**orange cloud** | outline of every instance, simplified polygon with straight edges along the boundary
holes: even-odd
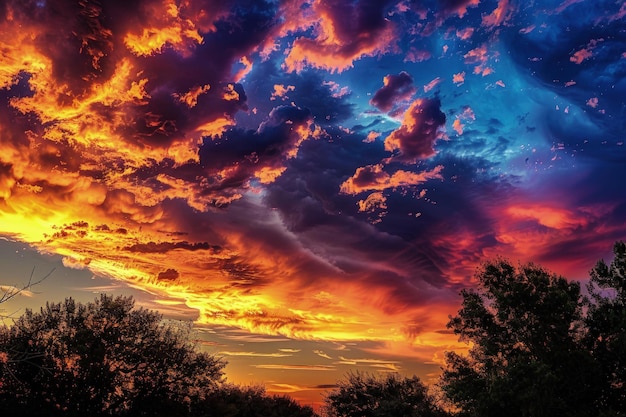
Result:
[[[286,87],[282,84],[277,84],[275,85],[274,86],[274,90],[272,94],[271,95],[270,100],[275,100],[279,98],[283,99],[283,100],[287,99],[287,98],[286,94],[290,91],[294,91],[295,90],[295,86],[291,85],[286,86]]]
[[[191,108],[197,104],[199,95],[206,93],[210,89],[210,85],[207,84],[203,86],[195,86],[186,93],[183,94],[173,93],[173,96],[179,100],[182,103],[186,104],[186,105]]]
[[[458,135],[462,135],[464,126],[461,121],[461,120],[457,118],[457,119],[454,120],[453,124],[453,128],[457,133]]]
[[[506,209],[506,213],[514,219],[521,220],[531,220],[535,221],[539,224],[554,229],[561,229],[572,228],[586,225],[587,221],[585,217],[576,216],[571,211],[552,207],[535,205],[531,206],[511,206]]]
[[[601,39],[593,39],[588,43],[586,47],[577,51],[570,57],[570,61],[576,64],[580,64],[584,61],[592,57],[593,55],[593,51],[599,42],[603,42],[605,40],[600,38]]]
[[[455,85],[460,85],[464,83],[465,81],[465,72],[461,72],[453,75],[453,83],[457,84]]]
[[[357,204],[359,208],[359,212],[371,212],[378,209],[387,209],[386,203],[386,199],[382,193],[383,192],[376,192],[371,194],[364,200],[358,200]]]
[[[155,26],[141,28],[141,32],[129,32],[124,39],[124,43],[128,49],[138,56],[145,56],[161,52],[165,46],[169,46],[187,54],[194,45],[203,43],[203,39],[192,21],[181,16],[181,11],[173,0],[163,0],[163,1],[151,3],[149,8],[145,7],[146,21]]]
[[[314,26],[315,30],[315,38],[300,37],[295,40],[285,59],[285,68],[289,71],[301,71],[308,66],[327,70],[331,72],[341,72],[351,67],[354,61],[366,56],[376,56],[394,50],[395,34],[393,24],[384,18],[382,6],[361,8],[359,3],[353,4],[344,4],[340,7],[321,0],[314,0],[312,7],[313,16],[307,21],[299,20],[305,27]],[[346,25],[342,23],[346,15],[352,16],[356,25]]]
[[[383,164],[377,164],[358,168],[353,176],[346,180],[341,186],[340,190],[342,193],[355,195],[365,191],[381,191],[392,188],[414,186],[425,182],[430,179],[442,179],[441,172],[444,167],[440,165],[431,170],[418,173],[400,170],[390,175],[383,171]],[[374,194],[371,202],[376,201],[381,202],[382,194]],[[367,207],[367,203],[363,202],[363,207]]]
[[[395,157],[399,160],[409,162],[429,157],[435,154],[433,147],[436,141],[442,136],[440,129],[444,126],[446,118],[444,113],[440,109],[440,102],[438,98],[431,99],[418,99],[413,102],[404,114],[401,127],[393,131],[385,140],[385,149],[392,152],[400,151]]]
[[[481,46],[473,49],[464,55],[464,59],[465,63],[470,65],[474,65],[473,74],[481,74],[484,76],[491,74],[493,71],[493,69],[487,66],[489,58],[488,52],[486,44]]]

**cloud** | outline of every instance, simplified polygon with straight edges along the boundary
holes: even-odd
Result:
[[[261,364],[257,365],[252,365],[256,368],[261,369],[288,370],[307,371],[331,371],[335,370],[335,366],[323,365],[292,365],[270,364]]]
[[[227,356],[234,356],[257,357],[273,357],[277,358],[282,357],[287,357],[294,356],[290,353],[264,353],[245,351],[220,351],[216,354]]]
[[[323,358],[331,360],[332,358],[327,354],[320,350],[315,350],[312,352],[319,356]]]
[[[289,97],[287,97],[287,93],[295,90],[295,86],[291,85],[286,86],[282,84],[275,84],[274,87],[274,91],[271,96],[269,100],[275,100],[280,99],[285,100]]]
[[[314,17],[307,24],[314,22],[314,37],[306,37],[302,36],[295,39],[285,59],[285,67],[290,71],[301,71],[308,66],[325,69],[331,72],[341,72],[352,67],[354,61],[366,56],[375,56],[389,52],[394,49],[395,39],[395,31],[392,23],[385,18],[384,12],[388,1],[361,0],[354,3],[347,3],[336,0],[317,0],[313,2],[311,11]],[[351,16],[350,22],[346,25],[345,16]]]
[[[428,50],[424,50],[418,49],[412,46],[407,52],[404,61],[407,62],[411,62],[415,63],[429,60],[433,56]]]
[[[330,340],[355,350],[369,341],[383,351],[440,364],[443,350],[460,348],[442,326],[458,302],[458,290],[471,285],[476,264],[494,255],[537,261],[581,279],[594,261],[606,254],[612,240],[623,238],[626,208],[614,178],[624,177],[623,42],[618,36],[624,6],[611,0],[598,3],[566,1],[541,13],[532,5],[520,12],[513,2],[462,0],[420,2],[292,0],[255,2],[255,8],[228,1],[89,1],[49,0],[37,3],[12,0],[0,9],[0,105],[0,222],[3,236],[33,245],[42,252],[61,255],[65,265],[119,280],[160,300],[144,305],[193,319],[199,328],[209,327],[226,340],[246,344]],[[436,97],[415,99],[415,84],[438,90]],[[352,362],[393,371],[395,356],[392,362]],[[296,352],[245,348],[239,354]]]
[[[471,50],[464,55],[464,62],[469,65],[474,65],[473,74],[479,74],[483,76],[489,75],[493,72],[493,68],[487,65],[490,58],[486,43],[482,45]]]
[[[453,75],[453,83],[457,84],[455,85],[460,85],[464,83],[465,81],[465,72],[463,71],[464,72],[457,73]]]
[[[438,166],[431,170],[418,173],[409,171],[399,170],[390,175],[383,171],[383,164],[378,164],[358,168],[353,176],[348,179],[342,184],[340,189],[342,193],[351,194],[355,195],[367,191],[380,191],[392,188],[403,187],[412,187],[423,183],[430,179],[442,179],[441,172],[444,166]],[[371,198],[382,201],[378,195]]]
[[[513,7],[508,0],[499,0],[498,5],[491,13],[482,17],[482,25],[488,27],[492,28],[500,26],[507,23],[511,18],[514,12]]]
[[[0,285],[0,291],[2,291],[3,295],[10,294],[32,298],[32,297],[36,294],[31,291],[27,289],[21,289],[11,285]]]
[[[401,127],[395,130],[385,138],[385,149],[392,152],[399,151],[394,155],[394,159],[405,162],[414,162],[420,159],[427,158],[435,154],[434,145],[437,140],[441,137],[441,129],[445,124],[446,116],[440,109],[441,104],[439,98],[437,97],[431,99],[427,98],[420,98],[415,100],[406,111],[404,114]]]
[[[599,43],[605,40],[601,38],[599,39],[593,39],[589,42],[585,48],[578,50],[570,57],[570,61],[576,64],[580,64],[584,61],[591,58],[593,55],[593,51]]]
[[[589,107],[595,108],[598,106],[599,100],[597,97],[593,97],[589,99],[588,99],[586,103],[586,105],[591,106]]]
[[[177,270],[172,268],[169,268],[165,270],[158,273],[157,278],[159,280],[172,281],[178,279],[180,275],[178,271]]]
[[[429,83],[425,84],[423,88],[425,93],[429,92],[439,84],[440,84],[442,80],[441,77],[437,77],[432,80]]]
[[[411,75],[403,71],[396,75],[390,74],[385,76],[383,80],[383,87],[377,90],[370,101],[370,104],[385,112],[388,112],[399,103],[405,101],[409,100],[416,91]]]
[[[481,0],[439,0],[440,10],[440,14],[446,17],[453,14],[457,14],[459,18],[463,18],[467,12],[469,8],[478,6]]]
[[[386,203],[386,199],[382,193],[383,192],[376,192],[371,194],[364,200],[359,200],[357,204],[358,204],[360,212],[372,212],[379,209],[383,210],[387,208]]]
[[[282,393],[280,394],[289,393],[295,393],[304,391],[308,391],[315,390],[313,391],[331,389],[331,387],[336,387],[333,385],[325,385],[315,386],[311,387],[292,384],[276,383],[270,383],[267,391],[271,393]]]

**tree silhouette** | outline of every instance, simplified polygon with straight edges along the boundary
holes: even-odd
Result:
[[[315,413],[311,407],[301,405],[291,398],[284,396],[271,396],[267,395],[264,388],[260,386],[243,387],[231,384],[223,384],[219,390],[213,392],[202,401],[195,405],[190,414],[195,417],[316,417]]]
[[[388,416],[409,417],[436,417],[446,415],[436,405],[433,399],[428,393],[424,384],[415,375],[411,378],[401,377],[396,374],[389,374],[384,377],[378,377],[364,373],[349,373],[345,380],[339,382],[336,390],[328,394],[325,399],[325,411],[329,417],[384,417]]]
[[[83,305],[69,298],[62,303],[49,303],[37,314],[28,309],[11,327],[0,329],[0,349],[6,356],[0,377],[0,406],[11,415],[41,415],[54,416],[143,415],[148,416],[185,414],[192,402],[201,400],[217,388],[221,380],[224,363],[208,354],[196,352],[181,328],[163,324],[161,314],[142,309],[133,309],[134,303],[131,297],[114,297],[103,295],[94,302]]]
[[[590,297],[586,322],[588,331],[586,340],[589,348],[602,369],[602,394],[597,405],[605,410],[606,415],[626,415],[626,245],[623,241],[615,243],[613,250],[615,257],[609,266],[601,259],[591,271],[591,277],[588,287]]]
[[[462,340],[473,343],[467,357],[448,351],[446,358],[447,363],[442,375],[441,387],[452,403],[462,411],[461,415],[486,417],[495,416],[592,416],[598,414],[593,402],[598,395],[599,371],[590,353],[581,343],[583,328],[582,300],[579,284],[549,273],[539,266],[528,264],[516,268],[507,261],[501,259],[484,264],[477,275],[479,289],[462,291],[462,308],[447,324]]]

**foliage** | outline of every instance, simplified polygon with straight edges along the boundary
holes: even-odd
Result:
[[[594,400],[598,394],[597,384],[599,373],[592,356],[581,344],[583,312],[580,285],[549,273],[539,266],[529,264],[516,268],[507,261],[501,259],[485,264],[477,275],[479,289],[462,291],[462,307],[457,316],[452,317],[448,325],[462,340],[473,343],[467,357],[447,352],[447,364],[441,379],[441,387],[449,400],[462,411],[462,415],[487,417],[504,415],[525,417],[555,415],[566,416],[595,416]]]
[[[600,366],[602,378],[602,393],[597,405],[601,408],[607,410],[607,415],[626,415],[626,243],[617,241],[614,246],[614,259],[609,266],[601,259],[592,270],[588,290],[591,298],[588,302],[588,312],[586,320],[588,331],[586,340],[589,348]]]
[[[219,390],[215,391],[194,407],[191,413],[194,417],[316,417],[312,408],[298,404],[295,400],[285,396],[268,396],[263,387],[243,387],[225,383]]]
[[[349,373],[345,380],[339,382],[337,389],[327,395],[325,399],[325,411],[329,417],[384,417],[388,416],[409,417],[433,417],[446,415],[435,403],[432,397],[428,394],[427,389],[418,377],[404,378],[394,374],[389,374],[385,377],[377,377],[364,373]]]
[[[142,309],[133,309],[134,303],[131,297],[112,297],[104,295],[94,302],[83,305],[69,298],[62,303],[48,303],[38,314],[28,310],[11,327],[0,330],[0,350],[6,356],[0,376],[0,406],[12,415],[43,415],[91,415],[177,415],[186,412],[191,402],[200,400],[217,388],[222,376],[223,363],[210,355],[196,352],[181,329],[163,324],[158,313]]]

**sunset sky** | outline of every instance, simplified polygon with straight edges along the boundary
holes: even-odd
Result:
[[[24,285],[34,266],[35,279],[56,268],[47,280],[1,307],[4,315],[70,296],[88,302],[102,292],[133,295],[139,306],[160,310],[168,318],[194,321],[200,347],[227,359],[227,378],[238,383],[263,383],[271,393],[287,393],[308,403],[320,401],[322,393],[350,369],[378,372],[395,371],[433,381],[439,372],[444,351],[465,348],[445,327],[449,315],[459,310],[459,290],[471,286],[479,262],[501,255],[520,262],[533,261],[572,279],[584,279],[598,258],[609,259],[613,241],[626,238],[626,4],[619,0],[248,0],[84,0],[2,0],[0,8],[0,286]]]

